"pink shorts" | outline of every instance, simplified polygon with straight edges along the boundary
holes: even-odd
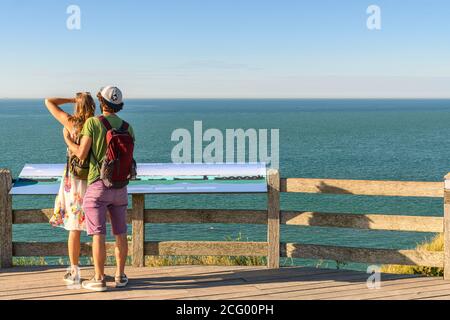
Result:
[[[83,209],[85,214],[87,234],[90,235],[106,235],[107,210],[109,211],[113,234],[116,235],[127,234],[127,212],[128,200],[127,187],[119,189],[108,188],[104,186],[103,182],[100,180],[88,186],[83,203]]]

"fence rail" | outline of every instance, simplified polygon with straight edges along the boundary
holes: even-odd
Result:
[[[377,264],[417,265],[444,268],[444,278],[450,280],[450,189],[444,188],[450,183],[436,182],[353,180],[286,178],[280,178],[278,170],[268,170],[268,180],[267,210],[190,209],[145,209],[145,195],[132,195],[132,208],[128,210],[128,221],[132,226],[132,241],[129,243],[133,266],[145,266],[145,256],[190,255],[245,256],[266,256],[268,268],[279,268],[279,257],[335,260],[345,262],[355,262]],[[280,210],[280,192],[299,192],[303,193],[414,197],[427,197],[444,198],[444,217],[371,214],[354,214]],[[426,232],[444,233],[444,251],[440,252],[366,248],[293,243],[280,243],[280,225],[311,226],[379,230]],[[8,193],[11,187],[11,173],[7,170],[0,170],[0,267],[11,267],[13,256],[66,256],[66,243],[29,243],[12,241],[12,224],[47,223],[53,212],[53,209],[12,210],[12,198]],[[258,224],[267,226],[267,242],[197,241],[145,241],[144,225],[149,223],[153,224],[170,223],[214,223],[237,224]],[[91,243],[82,243],[81,255],[91,255]],[[107,243],[107,249],[109,256],[114,254],[114,243]]]
[[[281,179],[281,192],[288,192],[315,193],[338,194],[348,194],[374,196],[389,196],[412,197],[444,197],[444,182],[427,182],[405,181],[392,181],[370,180],[352,180],[330,179],[316,179],[294,178],[288,178],[286,179]]]
[[[375,230],[430,232],[439,233],[443,233],[443,217],[421,216],[388,215],[378,214],[357,214],[335,213],[300,211],[280,211],[280,225],[287,225],[346,228]],[[144,222],[154,224],[182,223],[187,224],[213,223],[232,224],[256,224],[267,225],[267,211],[263,210],[226,210],[204,209],[145,209],[144,214]],[[53,212],[53,208],[45,209],[13,210],[13,224],[47,223]],[[128,223],[132,222],[131,210],[128,210],[128,215],[127,219]]]

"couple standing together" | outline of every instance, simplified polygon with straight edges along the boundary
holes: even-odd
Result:
[[[94,278],[82,282],[82,288],[95,291],[107,291],[106,278],[104,271],[106,256],[106,245],[105,241],[107,216],[108,211],[115,240],[115,256],[117,265],[114,280],[116,287],[124,287],[129,283],[124,271],[128,253],[127,230],[127,208],[128,204],[127,183],[135,176],[136,165],[133,158],[134,140],[133,128],[116,114],[123,108],[122,93],[117,87],[109,86],[101,89],[97,95],[102,115],[95,117],[96,104],[90,93],[78,93],[74,99],[50,98],[45,100],[45,104],[50,112],[64,127],[64,139],[67,145],[67,164],[55,204],[54,212],[50,222],[53,226],[63,227],[69,232],[68,251],[71,267],[64,277],[64,281],[69,284],[77,284],[80,278],[79,270],[80,238],[82,230],[92,237],[92,252],[95,270]],[[60,106],[69,103],[75,103],[73,115],[65,112]]]

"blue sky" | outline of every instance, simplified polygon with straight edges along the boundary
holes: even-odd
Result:
[[[21,98],[42,97],[52,95],[70,95],[81,90],[94,92],[103,85],[116,84],[122,88],[126,98],[162,97],[167,98],[235,98],[352,97],[359,98],[382,97],[450,97],[450,0],[342,0],[304,0],[181,0],[147,1],[135,0],[121,1],[3,0],[0,5],[0,38],[2,43],[0,53],[0,97]],[[381,8],[382,30],[373,31],[366,29],[367,7],[374,4]],[[81,8],[81,30],[69,31],[66,27],[67,7],[74,4]]]

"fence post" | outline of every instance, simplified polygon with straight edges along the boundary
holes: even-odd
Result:
[[[7,268],[12,267],[12,196],[8,194],[12,185],[12,179],[11,172],[6,169],[0,169],[0,268]]]
[[[132,267],[144,267],[145,263],[145,254],[144,250],[145,238],[144,221],[145,199],[145,195],[141,194],[133,194],[132,197]]]
[[[450,173],[445,176],[444,193],[444,229],[443,227],[444,235],[444,280],[450,280]]]
[[[268,239],[268,244],[267,267],[271,269],[279,269],[280,251],[280,175],[278,170],[270,169],[268,172]]]

